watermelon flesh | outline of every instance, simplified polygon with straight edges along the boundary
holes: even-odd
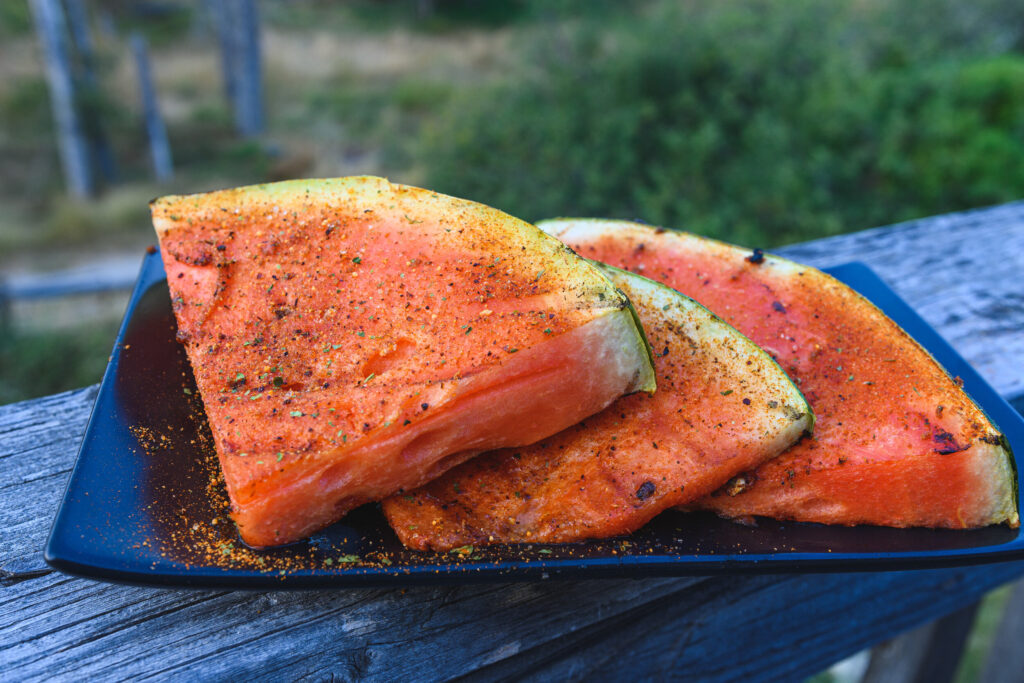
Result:
[[[665,509],[701,499],[738,474],[782,453],[814,423],[807,402],[781,369],[758,347],[693,300],[651,280],[611,268],[608,276],[633,301],[654,351],[658,390],[654,395],[638,394],[621,398],[599,414],[532,446],[483,454],[414,491],[385,499],[383,508],[393,529],[406,547],[446,551],[457,546],[505,542],[563,542],[612,536],[634,531]]]
[[[176,318],[204,404],[237,525],[244,541],[256,547],[292,542],[336,520],[356,506],[423,483],[480,451],[535,442],[599,411],[622,394],[654,388],[650,358],[628,301],[602,272],[532,226],[488,207],[373,177],[285,182],[154,201],[152,208]]]
[[[816,412],[815,435],[718,492],[692,505],[732,518],[759,516],[820,523],[969,528],[1001,523],[1019,526],[1012,453],[997,428],[928,354],[892,321],[849,287],[812,268],[693,235],[626,222],[593,220],[556,220],[539,225],[585,256],[651,277],[697,299],[769,352],[795,381]]]

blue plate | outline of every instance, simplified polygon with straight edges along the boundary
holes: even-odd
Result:
[[[240,541],[227,514],[227,503],[201,404],[183,347],[177,341],[164,270],[158,253],[145,258],[95,404],[79,455],[46,547],[46,562],[61,571],[97,579],[142,584],[246,588],[293,588],[477,581],[533,580],[551,577],[589,578],[619,576],[912,569],[1024,558],[1022,532],[1001,526],[969,531],[828,526],[760,520],[755,528],[735,524],[705,513],[667,512],[630,537],[563,545],[502,545],[445,554],[410,551],[401,547],[376,504],[362,507],[328,529],[303,542],[264,551],[252,551]],[[967,390],[1005,434],[1016,453],[1024,453],[1024,419],[978,375],[964,359],[864,264],[852,263],[827,270],[871,300],[921,343],[953,375],[960,375]]]

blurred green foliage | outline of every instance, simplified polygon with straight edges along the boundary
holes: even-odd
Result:
[[[71,330],[30,332],[7,330],[0,331],[0,375],[4,381],[0,382],[0,405],[30,397],[46,395],[73,388],[89,385],[100,381],[118,328],[118,320],[89,322]]]
[[[1018,52],[1024,27],[1024,6],[1007,2],[960,3],[944,0],[893,3],[738,0],[734,2],[651,2],[614,27],[597,15],[581,16],[573,31],[558,23],[526,48],[522,70],[501,83],[460,93],[427,127],[414,147],[394,150],[425,168],[427,186],[484,201],[531,220],[564,214],[635,218],[749,244],[773,245],[1022,197],[1024,191],[1024,57]]]
[[[528,219],[573,215],[636,218],[750,245],[770,246],[1024,197],[1024,4],[1013,0],[837,0],[833,2],[750,0],[381,0],[260,2],[266,41],[268,132],[261,140],[239,139],[212,60],[207,75],[191,66],[190,52],[216,60],[216,39],[207,7],[197,0],[164,0],[154,3],[100,0],[90,4],[97,41],[98,90],[89,95],[88,108],[107,128],[119,165],[119,181],[89,203],[64,198],[46,83],[31,67],[32,20],[26,2],[0,3],[0,63],[8,72],[0,92],[0,257],[56,247],[76,249],[149,240],[146,200],[160,193],[192,191],[323,172],[378,173],[484,202]],[[0,403],[97,381],[114,331],[0,334]],[[138,28],[150,38],[175,161],[175,181],[163,186],[152,183],[149,156],[123,36]],[[368,36],[400,51],[393,63],[387,47],[302,73],[273,50],[313,40],[338,48]],[[464,40],[475,46],[463,59],[455,58]]]
[[[28,2],[6,0],[0,3],[0,37],[9,37],[27,34],[31,31],[31,19]]]
[[[53,127],[48,89],[45,80],[41,77],[19,77],[11,82],[0,97],[0,121],[3,121],[3,129],[0,134],[3,138],[16,139],[21,143],[46,141],[53,136]]]

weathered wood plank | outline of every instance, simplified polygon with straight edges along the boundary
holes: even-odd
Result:
[[[0,587],[9,581],[18,581],[26,575],[49,571],[42,558],[42,549],[80,443],[98,388],[94,386],[39,399],[0,407],[0,529],[5,530],[0,537]]]
[[[611,617],[598,633],[569,636],[549,644],[536,666],[522,666],[526,657],[511,658],[479,672],[481,679],[578,680],[670,679],[730,681],[769,680],[800,680],[893,632],[965,605],[975,588],[991,588],[1024,571],[1024,564],[996,565],[986,569],[924,571],[867,575],[790,575],[779,577],[722,577],[703,582],[680,595],[640,607],[629,622]]]
[[[469,585],[450,588],[259,593],[153,590],[79,580],[51,572],[41,562],[41,549],[86,422],[95,387],[0,408],[0,680],[44,680],[73,670],[76,678],[576,678],[666,677],[798,679],[834,661],[929,619],[962,608],[986,591],[1024,574],[1024,562],[974,568],[852,575],[803,575]],[[1024,203],[858,234],[780,251],[821,266],[854,259],[868,261],[961,350],[1006,395],[1024,386],[1020,344],[1003,343],[1024,327],[1024,303],[1018,293],[1008,292],[1006,264],[990,266],[978,241],[999,245],[1013,262],[1024,238]],[[942,301],[964,302],[959,318],[949,316]],[[983,293],[1017,294],[1001,308]]]

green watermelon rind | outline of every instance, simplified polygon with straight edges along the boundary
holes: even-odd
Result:
[[[563,290],[576,290],[578,296],[592,302],[598,297],[608,316],[621,315],[626,310],[637,333],[619,349],[618,362],[633,362],[637,367],[636,375],[627,393],[656,391],[656,383],[652,359],[635,310],[627,297],[619,291],[601,270],[576,254],[559,240],[533,225],[487,205],[416,187],[392,183],[386,178],[374,176],[350,176],[335,178],[299,179],[243,186],[218,192],[187,195],[167,195],[149,202],[154,211],[154,226],[159,235],[173,228],[180,216],[170,215],[168,210],[202,209],[212,195],[232,195],[238,204],[252,203],[254,208],[263,209],[276,200],[288,205],[294,204],[297,198],[304,196],[308,201],[335,201],[346,198],[364,202],[369,211],[380,207],[382,195],[391,194],[396,206],[400,202],[413,202],[417,209],[439,212],[465,211],[489,228],[502,231],[502,236],[510,243],[522,242],[545,249],[547,257],[564,260],[572,274],[572,286],[566,285]],[[615,328],[610,317],[606,322],[610,328]]]
[[[611,275],[628,278],[634,287],[640,286],[671,297],[675,302],[706,317],[712,324],[719,326],[719,330],[745,347],[750,354],[758,356],[769,365],[775,368],[779,377],[783,378],[791,399],[789,403],[783,405],[797,411],[794,422],[806,417],[806,424],[802,431],[807,434],[812,434],[816,418],[812,408],[800,389],[771,355],[741,332],[699,302],[657,281],[629,271],[596,261],[591,262]],[[648,343],[649,353],[653,353]]]
[[[991,476],[999,489],[1009,488],[1009,499],[1002,498],[993,508],[993,523],[1007,522],[1014,526],[1019,524],[1019,494],[1018,469],[1015,456],[1009,442],[993,420],[970,395],[964,392],[988,421],[993,430],[997,432],[998,444],[983,444],[986,450],[991,449],[996,453],[992,459]],[[691,240],[702,249],[716,247],[733,253],[740,257],[750,256],[750,250],[730,243],[681,230],[657,227],[630,221],[611,219],[589,219],[560,217],[537,222],[537,226],[554,237],[559,238],[559,232],[553,229],[558,225],[563,232],[571,226],[591,228],[597,228],[603,235],[610,228],[629,228],[660,229]],[[773,254],[763,253],[764,265],[772,266],[785,275],[795,275],[808,270],[815,271],[828,280],[852,292],[863,302],[867,304],[881,315],[887,317],[875,304],[859,293],[826,273],[812,267]],[[916,345],[953,381],[952,375],[925,349],[897,325],[901,332]],[[1002,469],[1002,477],[997,473]]]

